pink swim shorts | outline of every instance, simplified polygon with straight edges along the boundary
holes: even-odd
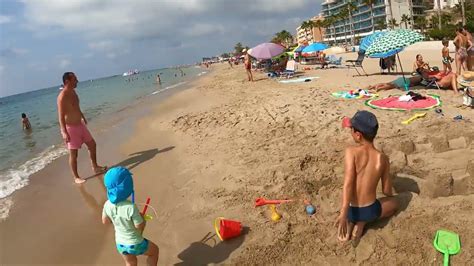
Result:
[[[80,124],[74,125],[66,125],[66,129],[69,135],[70,139],[71,140],[67,143],[68,149],[80,149],[83,143],[85,143],[93,140],[93,138],[91,134],[87,128],[85,124],[81,123]]]

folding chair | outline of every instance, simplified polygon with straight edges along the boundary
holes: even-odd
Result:
[[[355,60],[346,60],[346,63],[350,63],[350,65],[345,65],[349,68],[354,68],[358,74],[359,75],[353,75],[354,77],[357,76],[361,76],[363,75],[359,72],[358,68],[362,68],[361,69],[365,75],[365,76],[369,76],[368,75],[363,67],[362,63],[365,57],[365,51],[359,51],[358,54],[358,58]]]

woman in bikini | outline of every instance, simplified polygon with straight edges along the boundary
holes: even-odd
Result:
[[[472,43],[467,37],[464,33],[464,29],[459,27],[456,31],[456,36],[453,42],[456,48],[455,60],[456,64],[457,74],[461,74],[461,66],[464,72],[465,70],[466,72],[467,68],[468,53],[467,51],[471,49],[473,44]]]

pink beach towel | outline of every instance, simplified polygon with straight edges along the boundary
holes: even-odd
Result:
[[[380,99],[371,99],[366,101],[365,104],[370,107],[377,109],[394,110],[402,111],[409,110],[424,110],[433,108],[441,105],[441,101],[438,95],[426,95],[426,99],[419,100],[415,101],[411,101],[407,102],[399,101],[399,96],[390,96],[386,98]]]

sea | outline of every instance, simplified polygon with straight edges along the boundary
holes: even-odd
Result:
[[[57,113],[56,98],[60,91],[60,85],[52,87],[6,97],[0,98],[0,199],[4,199],[28,184],[30,176],[39,171],[59,157],[67,154],[60,134]],[[207,72],[202,68],[191,66],[192,67],[158,69],[146,71],[130,76],[124,76],[120,75],[90,80],[79,80],[76,91],[79,96],[81,108],[84,114],[89,121],[98,119],[102,116],[127,108],[143,97],[156,97],[160,92],[180,86]],[[23,131],[21,121],[21,113],[26,113],[32,126],[32,131]],[[9,204],[3,200],[0,204],[0,219],[5,217],[8,212],[7,208]],[[161,78],[161,84],[157,84],[156,79],[158,73]]]

